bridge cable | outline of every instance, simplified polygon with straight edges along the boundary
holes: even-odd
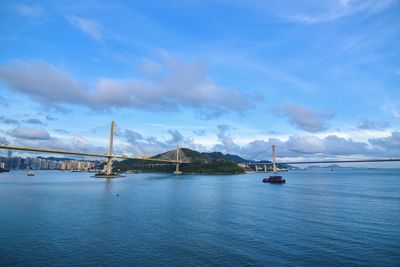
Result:
[[[298,153],[302,154],[306,154],[313,155],[317,157],[326,157],[342,159],[353,160],[357,160],[361,158],[354,158],[343,156],[334,155],[330,154],[326,154],[322,152],[309,152],[301,151],[285,147],[279,146],[275,146],[282,149]]]

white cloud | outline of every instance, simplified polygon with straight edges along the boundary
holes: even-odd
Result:
[[[379,138],[370,139],[369,142],[370,143],[374,146],[375,150],[379,151],[382,155],[389,156],[400,156],[400,132],[398,131],[393,131],[390,136]]]
[[[287,139],[277,138],[254,139],[240,145],[230,134],[233,128],[227,125],[218,125],[217,140],[209,136],[204,137],[205,143],[202,139],[185,136],[177,129],[166,129],[167,136],[161,137],[143,135],[142,133],[129,130],[120,131],[118,141],[115,145],[115,153],[136,156],[152,156],[173,149],[178,143],[181,147],[185,147],[200,151],[213,151],[239,155],[245,159],[260,160],[271,159],[271,145],[277,145],[277,155],[280,160],[290,161],[295,159],[314,160],[345,158],[400,157],[400,132],[394,131],[385,136],[377,138],[372,138],[364,142],[356,141],[352,139],[331,135],[320,137],[313,135],[291,135]],[[98,153],[106,153],[107,149],[105,145],[97,145],[107,141],[102,139],[93,141],[97,138],[87,138],[64,133],[58,137],[52,137],[47,131],[40,129],[14,128],[16,129],[4,133],[11,138],[11,144],[29,147],[38,147],[71,151],[80,151]],[[3,142],[9,141],[2,137]]]
[[[248,139],[248,142],[239,144],[239,142],[228,133],[233,129],[225,124],[218,126],[218,143],[210,148],[214,151],[220,151],[225,153],[236,154],[247,159],[254,159],[259,160],[271,158],[271,146],[274,145],[278,146],[278,157],[286,160],[299,159],[325,159],[329,158],[334,159],[338,157],[351,158],[384,157],[392,156],[395,157],[400,157],[400,133],[396,131],[390,132],[381,132],[380,137],[370,139],[363,141],[357,141],[349,137],[341,137],[333,134],[321,136],[311,135],[292,135],[285,138],[272,138]]]
[[[28,128],[18,127],[20,128],[16,128],[9,132],[9,135],[13,137],[22,139],[39,140],[46,140],[51,139],[50,135],[49,134],[46,130],[42,129]]]
[[[3,144],[8,144],[8,142],[7,138],[3,137],[5,136],[0,136],[0,144],[5,145]]]
[[[304,23],[309,24],[314,24],[318,23],[334,21],[345,17],[354,15],[360,13],[374,14],[383,10],[387,8],[397,0],[382,0],[378,1],[372,0],[328,0],[317,3],[313,2],[309,5],[306,4],[302,7],[301,12],[289,14],[284,16],[284,18],[291,21]]]
[[[69,104],[85,106],[95,110],[107,110],[115,108],[129,108],[153,111],[171,111],[178,110],[184,106],[194,109],[200,117],[208,119],[216,117],[228,111],[241,113],[254,107],[255,103],[251,97],[242,94],[236,90],[223,88],[214,83],[207,75],[205,66],[201,63],[187,64],[170,56],[162,58],[162,69],[156,79],[152,76],[145,79],[128,78],[124,79],[99,78],[91,88],[86,87],[71,77],[66,72],[55,66],[42,61],[14,61],[0,67],[0,80],[10,88],[24,94],[41,103],[53,107],[63,107],[63,104]]]
[[[33,118],[29,118],[31,119],[28,119],[22,122],[24,122],[30,124],[44,125],[44,124],[41,120]]]
[[[390,114],[396,118],[400,118],[400,110],[399,105],[391,101],[386,101],[384,105],[383,104],[382,109],[386,112]]]
[[[230,126],[226,125],[218,125],[219,132],[217,133],[219,144],[215,145],[213,149],[213,150],[225,153],[236,153],[240,148],[234,141],[232,137],[228,134],[229,129],[230,131]]]
[[[43,17],[45,14],[44,10],[41,7],[37,6],[30,5],[24,4],[19,4],[16,6],[16,10],[19,15],[35,19]]]
[[[8,118],[4,116],[0,116],[0,123],[9,124],[13,124],[17,125],[21,123],[17,120]]]
[[[52,105],[52,104],[74,102],[82,103],[83,101],[87,101],[87,96],[82,85],[75,81],[59,68],[42,61],[25,61],[15,60],[6,65],[0,66],[0,81],[4,82],[12,89],[25,94],[42,102]]]
[[[164,140],[153,136],[143,136],[141,133],[130,130],[126,130],[122,133],[126,143],[120,145],[125,154],[139,156],[152,156],[175,148],[177,144],[181,147],[184,147],[202,151],[206,150],[205,146],[195,143],[193,137],[185,137],[176,129],[170,129],[166,132],[169,134],[170,138]]]
[[[73,17],[68,17],[69,22],[74,26],[81,30],[83,32],[91,37],[97,41],[102,41],[102,32],[101,27],[96,21],[88,19],[71,16]]]
[[[299,105],[295,104],[288,104],[280,106],[275,109],[279,114],[287,118],[291,124],[300,129],[310,132],[316,132],[324,130],[327,128],[326,123],[329,119],[333,117],[333,114],[328,112],[322,113],[318,111]]]
[[[385,122],[379,122],[373,121],[366,119],[358,126],[358,129],[369,130],[383,130],[389,127],[389,123]]]

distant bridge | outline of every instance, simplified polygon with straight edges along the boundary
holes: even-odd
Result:
[[[352,163],[375,162],[400,162],[400,158],[375,158],[371,159],[337,159],[333,160],[329,159],[325,160],[320,160],[298,161],[287,161],[279,162],[279,164],[291,165],[306,164],[324,164],[329,163],[333,164],[342,163]],[[279,171],[277,165],[278,163],[276,159],[276,146],[272,144],[272,162],[252,162],[244,164],[250,166],[254,166],[256,171],[263,171],[267,172],[271,169],[266,166],[272,165],[272,171]],[[283,147],[280,148],[300,153],[307,154],[316,154],[318,153],[303,152]]]

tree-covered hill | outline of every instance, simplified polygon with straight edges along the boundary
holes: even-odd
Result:
[[[249,161],[235,155],[226,154],[226,155],[219,152],[200,152],[185,148],[181,148],[182,152],[190,159],[190,163],[180,165],[180,170],[184,173],[195,173],[218,174],[235,174],[244,173],[243,169],[236,164],[240,162],[247,162]],[[176,169],[174,164],[162,163],[154,161],[132,160],[132,159],[115,162],[113,166],[114,170],[119,170],[123,172],[130,171],[153,172],[172,172]],[[154,158],[158,158],[160,154],[153,157]]]

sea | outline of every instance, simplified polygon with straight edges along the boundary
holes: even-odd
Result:
[[[34,176],[27,176],[26,171],[14,171],[0,174],[0,266],[325,266],[400,266],[400,169],[368,169],[338,168],[334,170],[323,168],[284,172],[287,184],[265,184],[261,180],[269,174],[259,173],[235,175],[126,174],[126,177],[113,179],[93,178],[87,173],[52,171],[36,171]]]

